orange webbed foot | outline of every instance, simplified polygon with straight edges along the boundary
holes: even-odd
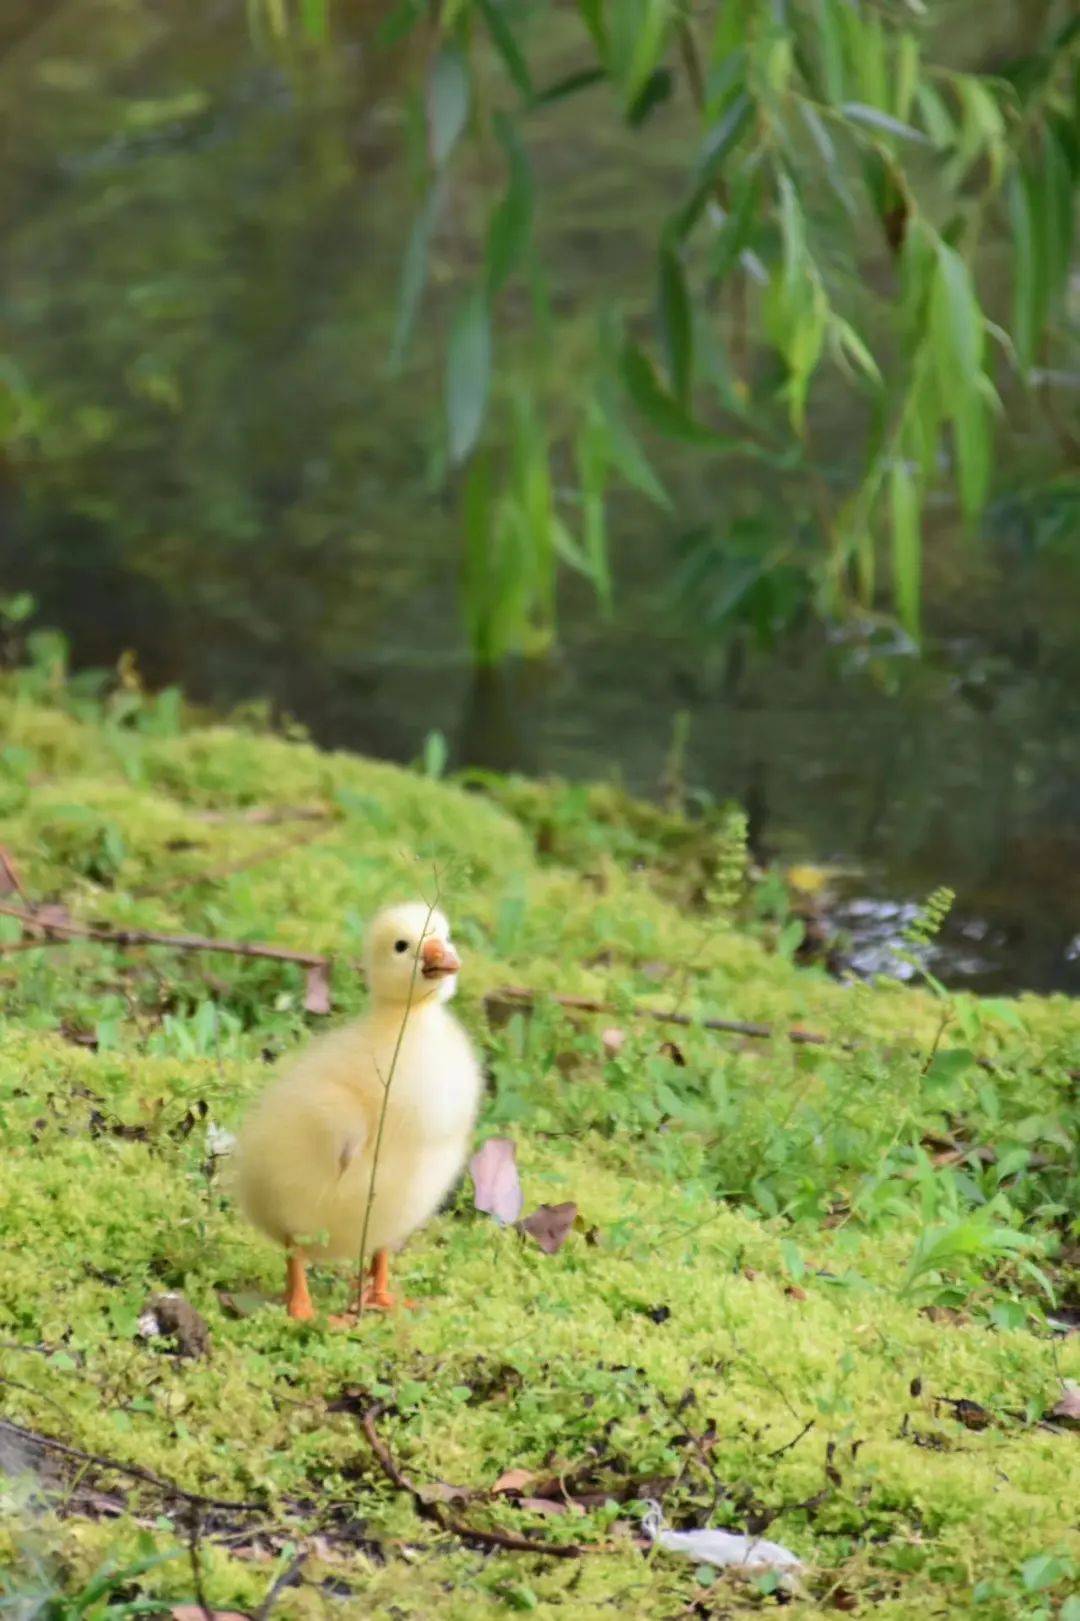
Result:
[[[285,1300],[288,1316],[295,1321],[311,1321],[315,1315],[308,1288],[305,1262],[301,1256],[291,1253],[287,1260],[287,1274]]]

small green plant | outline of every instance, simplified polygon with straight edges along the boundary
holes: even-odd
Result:
[[[724,811],[715,838],[713,871],[707,894],[708,907],[718,916],[731,919],[738,912],[745,894],[748,870],[748,822],[745,812],[737,806],[727,806]]]

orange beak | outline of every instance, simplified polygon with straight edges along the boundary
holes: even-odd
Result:
[[[423,941],[420,952],[421,972],[425,978],[432,979],[457,973],[461,967],[461,962],[454,949],[447,943],[435,937],[431,937]]]

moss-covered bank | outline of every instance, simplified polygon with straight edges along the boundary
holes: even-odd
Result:
[[[353,960],[365,918],[378,902],[439,886],[469,961],[459,1006],[492,1071],[482,1133],[514,1136],[529,1202],[577,1200],[582,1226],[555,1257],[474,1212],[466,1190],[406,1252],[401,1269],[420,1310],[343,1336],[290,1323],[275,1303],[280,1258],[236,1217],[213,1145],[308,1027],[302,970],[289,964],[85,943],[31,945],[15,919],[3,919],[0,1115],[0,1395],[7,1420],[221,1498],[265,1505],[267,1514],[206,1510],[200,1552],[212,1605],[254,1612],[294,1549],[309,1548],[300,1578],[277,1599],[278,1615],[669,1617],[742,1613],[790,1599],[633,1546],[644,1498],[659,1497],[674,1525],[765,1526],[812,1568],[791,1609],[806,1616],[859,1607],[878,1616],[1076,1616],[1078,1437],[1042,1420],[1080,1369],[1080,1343],[1046,1322],[1047,1285],[1069,1300],[1080,1010],[1063,1000],[984,1004],[891,986],[844,987],[714,914],[695,871],[710,834],[622,804],[617,794],[493,783],[482,793],[250,730],[185,726],[174,702],[123,689],[103,700],[39,677],[0,688],[0,836],[30,897],[112,926],[263,940],[333,954],[334,1020],[363,1003]],[[193,1598],[183,1516],[160,1489],[22,1446],[8,1433],[2,1457],[36,1471],[3,1487],[7,1582],[72,1593],[102,1562],[179,1549],[178,1556],[118,1585],[115,1603],[145,1594]],[[486,1490],[510,1467],[559,1474],[583,1513],[478,1496],[454,1509],[474,1522],[608,1549],[566,1561],[476,1550],[432,1527],[382,1475],[360,1431],[355,1409],[380,1398],[384,1438],[415,1481]],[[686,1011],[819,1029],[834,1039],[821,1049],[681,1030],[676,1051],[631,1005],[666,1003]],[[491,1027],[482,998],[505,982],[611,999],[625,1043],[607,1054],[598,1022],[545,1005]],[[136,1330],[148,1294],[180,1289],[210,1323],[213,1355],[186,1361]],[[317,1278],[322,1305],[338,1304],[344,1280]]]

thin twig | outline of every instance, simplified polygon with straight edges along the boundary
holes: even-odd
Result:
[[[396,1487],[410,1496],[419,1514],[435,1523],[442,1529],[473,1545],[487,1549],[496,1548],[564,1558],[576,1558],[591,1552],[608,1551],[600,1548],[586,1548],[576,1544],[558,1544],[516,1534],[478,1528],[456,1519],[439,1502],[426,1500],[416,1485],[403,1473],[376,1429],[375,1422],[383,1410],[383,1403],[376,1402],[361,1416],[361,1424],[372,1451],[383,1472]]]
[[[188,1519],[188,1550],[192,1573],[192,1579],[197,1603],[202,1612],[205,1621],[214,1621],[214,1614],[208,1602],[203,1577],[201,1555],[201,1514],[198,1508],[193,1506]]]
[[[10,955],[51,946],[64,946],[70,943],[69,938],[49,937],[34,939],[21,939],[16,941],[0,942],[0,955]]]
[[[767,1024],[710,1017],[697,1018],[691,1015],[646,1006],[633,1008],[632,1015],[689,1028],[703,1028],[767,1041],[782,1033],[793,1044],[820,1046],[835,1045],[845,1050],[854,1050],[849,1042],[833,1042],[829,1036],[795,1026],[781,1033]],[[490,1003],[532,1008],[537,1002],[546,999],[573,1010],[599,1014],[618,1013],[622,1010],[612,1003],[598,999],[549,992],[537,993],[523,987],[507,986],[489,994],[486,1000]]]
[[[281,1592],[289,1585],[308,1557],[308,1551],[304,1549],[279,1573],[253,1616],[252,1621],[268,1621],[273,1606]]]
[[[387,1077],[382,1081],[383,1091],[373,1151],[372,1167],[364,1213],[360,1245],[356,1286],[358,1315],[363,1316],[364,1278],[370,1221],[374,1200],[377,1174],[388,1107],[390,1090],[394,1077],[408,1019],[412,1008],[424,940],[439,898],[438,876],[436,872],[436,885],[435,898],[431,901],[414,955],[407,997],[392,1056]]]
[[[267,1513],[264,1505],[252,1502],[220,1499],[189,1490],[141,1466],[123,1463],[113,1458],[88,1452],[6,1419],[0,1419],[0,1432],[10,1432],[34,1446],[145,1482],[190,1503],[208,1507],[257,1513]]]
[[[47,941],[51,935],[86,939],[122,947],[161,946],[183,951],[204,951],[299,964],[308,967],[327,966],[330,959],[324,955],[298,951],[258,942],[233,941],[195,935],[170,935],[147,930],[101,927],[48,917],[39,917],[35,912],[0,902],[0,913],[18,919],[26,928],[43,930]]]
[[[314,842],[331,832],[335,824],[325,823],[315,825],[284,840],[279,840],[228,864],[216,868],[177,875],[163,884],[135,889],[131,893],[135,899],[154,898],[198,885],[216,883]]]
[[[289,821],[316,821],[335,820],[338,814],[333,808],[316,806],[272,807],[252,807],[233,813],[216,809],[197,811],[192,813],[195,819],[207,823],[216,824],[276,825]]]
[[[780,1447],[766,1454],[766,1458],[773,1459],[779,1458],[798,1445],[801,1441],[815,1426],[815,1421],[812,1417],[792,1439]]]

